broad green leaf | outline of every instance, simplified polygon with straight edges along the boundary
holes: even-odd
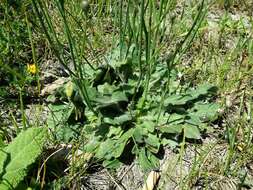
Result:
[[[56,105],[50,104],[49,107],[49,111],[50,109],[49,115],[47,119],[47,124],[49,128],[53,128],[57,126],[60,123],[65,120],[66,122],[67,118],[64,118],[64,114],[65,116],[67,112],[69,112],[68,106],[64,104],[60,105]]]
[[[167,120],[167,124],[174,125],[178,125],[184,122],[185,116],[186,115],[182,115],[175,113],[173,113],[169,115]]]
[[[127,122],[132,120],[132,117],[128,114],[123,114],[117,117],[111,118],[105,117],[104,120],[105,123],[113,125],[121,125]]]
[[[161,87],[161,83],[164,78],[165,77],[166,77],[167,70],[163,67],[158,66],[157,68],[156,66],[156,71],[151,75],[150,84],[150,88],[153,89],[158,88],[156,87],[160,88]]]
[[[125,147],[129,141],[130,138],[132,137],[134,129],[133,131],[133,129],[129,129],[129,130],[122,134],[119,139],[115,141],[114,148],[115,149],[111,150],[111,153],[114,158],[116,158],[120,157],[123,152],[125,148]]]
[[[200,97],[201,96],[205,95],[212,94],[216,93],[217,89],[218,88],[209,84],[203,84],[199,86],[195,89],[192,89],[187,92],[190,93],[195,99]]]
[[[4,141],[3,140],[3,135],[1,131],[0,132],[0,149],[4,147],[5,145]]]
[[[122,163],[117,159],[114,159],[110,160],[104,160],[103,162],[103,166],[107,168],[116,169],[118,169],[121,165]]]
[[[21,132],[8,146],[3,149],[7,157],[7,159],[2,160],[2,156],[0,156],[1,160],[0,161],[0,168],[3,168],[3,170],[0,182],[0,189],[11,189],[16,187],[23,179],[27,173],[27,167],[34,162],[36,159],[42,152],[43,145],[46,139],[46,128],[30,128],[25,131]]]
[[[165,64],[159,64],[156,66],[156,70],[152,73],[150,81],[150,85],[149,85],[151,90],[156,90],[156,92],[162,90],[161,86],[165,85],[165,84],[167,80],[168,74],[167,65]],[[170,73],[170,92],[173,92],[175,88],[178,88],[179,84],[179,82],[181,81],[177,80],[177,72],[175,70],[171,70]]]
[[[176,148],[178,145],[179,144],[175,141],[170,139],[163,138],[161,142],[162,145],[164,146],[168,145],[172,148]]]
[[[46,99],[47,102],[51,102],[52,103],[56,102],[57,98],[56,98],[55,94],[51,94],[53,95],[48,95]]]
[[[106,158],[107,159],[111,159],[113,157],[111,153],[112,150],[114,150],[116,141],[112,139],[107,139],[107,140],[103,142],[100,144],[98,150],[97,148],[96,156],[97,158],[102,159]]]
[[[160,140],[157,136],[157,135],[149,133],[147,138],[145,138],[145,142],[147,143],[147,147],[146,145],[147,149],[148,149],[152,152],[154,153],[158,153],[160,146]]]
[[[105,96],[97,98],[96,99],[95,101],[98,103],[99,103],[99,106],[97,107],[105,107],[109,106],[113,104],[116,104],[120,102],[127,102],[128,100],[127,96],[123,92],[117,91],[118,92],[114,92],[111,96]]]
[[[111,85],[107,83],[106,83],[102,85],[98,85],[97,89],[98,87],[98,92],[104,95],[109,95],[113,93],[113,92],[117,90],[117,87],[113,85]]]
[[[151,121],[145,120],[147,121],[145,121],[139,126],[143,128],[143,129],[147,129],[147,131],[152,132],[150,133],[154,132],[155,128],[155,123]]]
[[[189,124],[197,126],[202,124],[202,122],[199,116],[195,114],[188,114],[189,117],[186,121],[187,124]]]
[[[218,109],[221,107],[218,104],[214,103],[198,103],[190,110],[188,116],[192,118],[192,117],[199,118],[199,119],[201,122],[214,121],[218,116]]]
[[[121,80],[126,81],[133,76],[133,67],[132,58],[128,58],[128,59],[124,61],[122,65],[118,68],[115,69],[118,71],[118,72],[121,79]]]
[[[66,125],[61,126],[55,131],[55,135],[57,139],[58,140],[65,143],[69,143],[70,141],[74,139],[78,139],[78,138],[80,135],[82,129],[80,125],[76,124],[78,125],[70,125],[64,124]]]
[[[166,106],[171,105],[178,106],[187,104],[187,103],[196,99],[200,97],[201,96],[212,94],[213,94],[216,92],[217,88],[208,84],[203,84],[195,89],[191,89],[189,90],[185,93],[177,94],[173,94],[171,95],[165,99],[164,104]]]
[[[146,171],[155,169],[159,166],[159,162],[158,158],[157,158],[151,153],[144,148],[143,148],[139,150],[138,157],[138,162],[143,170]]]
[[[133,136],[134,130],[132,127],[131,129],[130,129],[125,132],[124,133],[120,138],[122,140],[127,140]]]
[[[195,98],[192,95],[188,94],[174,94],[172,95],[171,95],[164,100],[164,104],[166,107],[170,105],[177,106],[184,105],[188,102],[193,100]]]
[[[147,129],[143,128],[139,125],[140,126],[136,126],[134,129],[133,136],[136,142],[141,143],[145,142],[144,141],[144,137],[149,134],[148,133]]]
[[[85,81],[83,85],[85,85],[87,92],[87,93],[89,97],[90,101],[95,101],[95,100],[99,94],[96,89],[97,88],[92,87],[92,86],[89,82]],[[82,100],[84,100],[84,97],[82,97]],[[80,94],[79,96],[81,97]]]
[[[128,99],[125,94],[125,93],[118,91],[117,91],[113,93],[111,98],[113,102],[129,101],[128,100]]]
[[[120,125],[121,125],[132,120],[132,118],[130,114],[125,114],[121,115],[117,117],[114,118],[115,124]]]
[[[201,135],[199,131],[198,127],[191,125],[185,125],[184,128],[185,137],[192,139],[201,139]]]
[[[124,83],[119,85],[120,89],[122,89],[126,95],[128,97],[129,97],[134,94],[134,90],[135,84],[130,85],[129,83]]]
[[[104,117],[103,120],[104,123],[112,125],[116,125],[116,121],[115,123],[114,118],[108,117]]]
[[[139,152],[138,157],[138,162],[140,165],[142,169],[147,170],[153,169],[154,167],[150,161],[149,161],[147,156],[146,153],[145,149],[141,149]]]
[[[164,133],[179,134],[182,132],[183,126],[184,125],[167,125],[160,127],[159,130]]]
[[[85,152],[89,152],[91,153],[95,151],[96,151],[96,150],[99,146],[101,142],[100,141],[100,137],[94,136],[94,135],[90,137],[88,143],[85,145],[84,150]]]
[[[8,154],[9,153],[5,152],[5,150],[1,148],[0,151],[0,176],[4,175],[3,174],[4,169],[5,171],[5,166]]]
[[[116,141],[114,145],[114,149],[111,150],[110,154],[115,158],[116,158],[120,157],[123,152],[126,145],[128,141],[126,140],[122,141],[118,141],[118,142]]]
[[[110,129],[108,134],[107,135],[108,138],[111,138],[115,136],[120,136],[124,131],[120,128],[122,127],[116,126],[117,127],[111,126],[110,125]]]
[[[128,131],[123,134],[123,135],[118,138],[120,139],[113,139],[109,138],[105,141],[100,144],[98,149],[96,153],[96,157],[103,159],[104,158],[109,159],[114,158],[116,158],[120,157],[129,139],[132,135],[133,134],[133,130],[128,130]]]
[[[159,168],[159,163],[160,165],[159,160],[154,154],[147,150],[146,152],[147,154],[148,159],[151,163],[153,168],[151,169],[153,170]]]

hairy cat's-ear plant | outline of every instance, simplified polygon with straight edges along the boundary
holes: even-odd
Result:
[[[35,11],[48,40],[60,63],[64,65],[76,87],[71,93],[67,92],[67,98],[72,102],[72,94],[76,99],[69,112],[65,114],[69,107],[65,105],[52,105],[52,117],[48,119],[48,125],[57,131],[70,129],[73,125],[72,117],[73,111],[82,100],[89,109],[82,110],[85,121],[84,131],[87,142],[84,147],[84,151],[92,153],[98,160],[102,159],[105,167],[116,167],[121,161],[126,146],[133,145],[129,151],[137,157],[139,163],[144,170],[159,167],[157,155],[161,147],[171,143],[163,139],[163,135],[169,133],[176,135],[184,133],[186,138],[201,139],[200,131],[197,126],[203,124],[199,117],[206,114],[206,110],[215,110],[218,105],[207,105],[198,97],[203,96],[209,97],[213,91],[213,87],[208,84],[195,89],[187,89],[178,83],[175,66],[179,61],[184,52],[189,48],[201,22],[202,8],[201,6],[189,32],[179,37],[180,41],[176,47],[171,47],[170,56],[162,60],[163,49],[168,46],[168,37],[172,41],[179,38],[165,35],[170,12],[175,9],[176,0],[161,0],[159,6],[153,1],[142,0],[138,1],[131,0],[119,1],[117,5],[119,9],[112,10],[111,22],[118,24],[119,33],[115,33],[115,38],[119,39],[119,42],[101,65],[90,69],[81,63],[83,59],[87,62],[82,46],[84,42],[80,42],[81,37],[77,35],[69,20],[73,20],[67,2],[55,0],[53,5],[58,14],[53,15],[61,20],[62,28],[58,28],[51,18],[45,2],[32,0]],[[89,19],[93,11],[103,10],[103,4],[101,0],[97,5],[92,4],[89,13],[84,19]],[[70,133],[69,138],[65,139],[60,135],[54,136],[57,140],[69,142],[74,134]],[[178,113],[177,109],[185,109],[185,113]],[[59,110],[58,116],[53,116],[53,112]],[[82,26],[76,17],[73,21]],[[73,68],[66,64],[71,61]],[[89,30],[84,29],[84,37]],[[196,108],[199,112],[195,113],[192,107]],[[64,39],[60,38],[59,33],[64,35]],[[160,120],[160,114],[163,114],[164,118]],[[106,129],[109,133],[99,131]],[[87,20],[83,22],[87,27]],[[209,117],[215,117],[215,113]],[[94,139],[95,145],[91,144]],[[172,20],[170,28],[174,23]],[[193,117],[198,118],[196,122]],[[79,10],[82,14],[81,6]],[[70,53],[65,56],[65,52]],[[66,94],[62,95],[66,99]],[[87,130],[90,126],[91,130]]]

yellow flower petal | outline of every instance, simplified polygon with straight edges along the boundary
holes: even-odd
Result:
[[[36,72],[36,65],[34,64],[28,64],[27,67],[28,72],[32,74],[35,74]]]

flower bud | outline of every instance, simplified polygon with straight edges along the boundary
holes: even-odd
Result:
[[[89,1],[87,0],[83,0],[81,4],[81,7],[84,12],[88,11],[89,7]]]

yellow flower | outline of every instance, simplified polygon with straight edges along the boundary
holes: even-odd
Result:
[[[36,65],[34,64],[28,64],[27,67],[27,71],[32,74],[35,74],[37,69],[36,70]]]

